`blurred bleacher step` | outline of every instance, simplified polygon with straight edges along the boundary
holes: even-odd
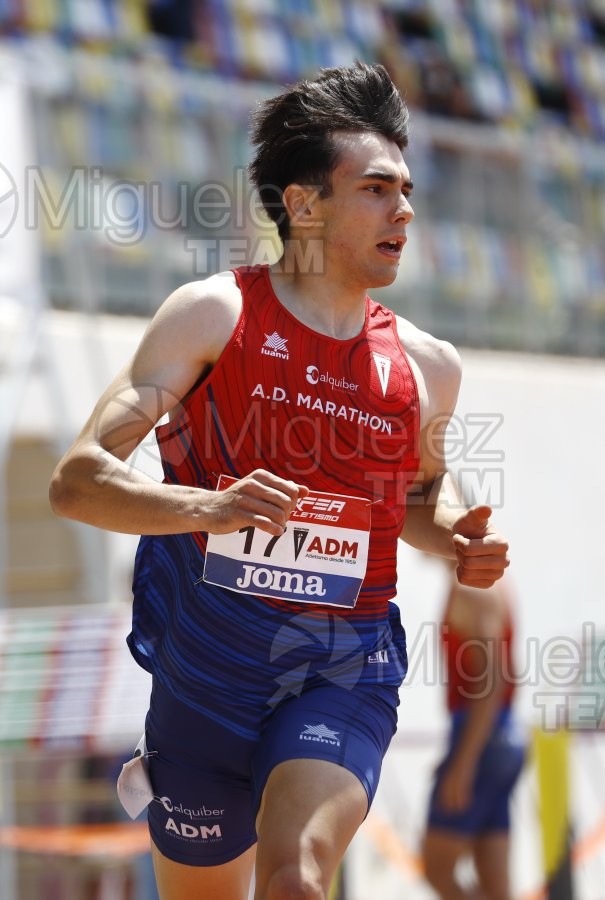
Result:
[[[84,565],[78,539],[72,524],[56,517],[51,510],[48,498],[48,485],[58,456],[53,448],[43,437],[17,437],[12,444],[7,465],[6,478],[8,544],[8,566],[4,582],[8,604],[11,608],[70,604],[83,602]]]

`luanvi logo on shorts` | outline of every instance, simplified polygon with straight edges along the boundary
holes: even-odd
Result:
[[[327,744],[338,747],[340,746],[340,741],[338,737],[339,733],[327,727],[324,723],[314,725],[305,725],[305,731],[301,732],[299,736],[300,740],[317,742]]]

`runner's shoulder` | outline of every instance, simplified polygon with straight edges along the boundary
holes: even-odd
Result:
[[[240,316],[242,303],[241,293],[232,272],[220,272],[206,279],[188,282],[175,289],[163,303],[155,317],[153,327],[160,329],[163,336],[176,341],[185,352],[188,346],[195,347],[208,362],[216,360],[231,337]]]
[[[234,312],[238,315],[241,309],[241,293],[232,271],[222,271],[206,278],[185,283],[178,287],[165,301],[164,306],[171,312],[177,310],[181,313],[189,313],[200,314],[205,316],[214,314],[232,316]]]
[[[440,339],[412,324],[412,323],[397,314],[396,318],[398,336],[406,352],[416,363],[425,375],[430,373],[434,376],[459,380],[461,371],[461,363],[459,354],[455,347],[448,341]]]

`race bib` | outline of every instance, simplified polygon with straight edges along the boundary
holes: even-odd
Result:
[[[354,607],[366,572],[371,518],[371,503],[365,498],[312,491],[308,496],[299,500],[282,535],[274,536],[254,527],[246,527],[229,534],[209,534],[203,577],[204,581],[239,592],[294,601],[350,608]],[[224,490],[238,479],[221,475],[216,489]]]

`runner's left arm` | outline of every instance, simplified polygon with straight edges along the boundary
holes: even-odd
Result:
[[[411,354],[417,375],[421,408],[421,423],[419,439],[419,471],[408,496],[407,517],[401,536],[404,541],[425,552],[458,560],[457,576],[460,583],[472,587],[487,588],[499,579],[508,565],[508,544],[491,523],[491,507],[484,505],[468,508],[453,474],[448,470],[446,458],[446,432],[457,402],[461,373],[460,359],[451,344],[423,335],[414,346]]]

